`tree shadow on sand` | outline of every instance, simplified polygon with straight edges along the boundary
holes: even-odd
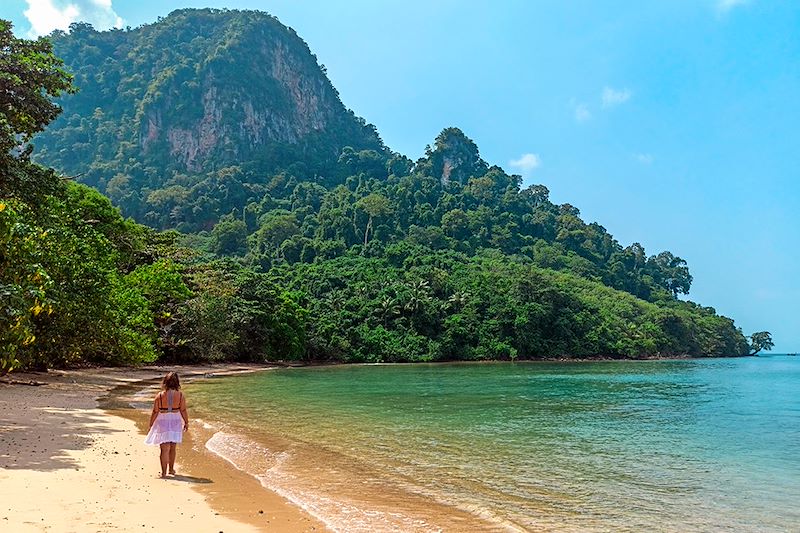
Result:
[[[67,452],[87,449],[93,446],[95,442],[94,434],[114,432],[104,417],[85,409],[55,408],[39,406],[29,406],[27,412],[28,416],[23,420],[15,420],[0,414],[0,468],[13,469],[27,469],[41,471],[49,471],[78,468],[78,464]],[[115,450],[98,450],[99,459],[106,453],[120,453]]]

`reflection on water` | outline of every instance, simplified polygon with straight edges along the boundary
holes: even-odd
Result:
[[[264,484],[341,530],[397,529],[407,531],[496,529],[593,530],[637,531],[648,529],[675,531],[743,530],[782,531],[797,529],[800,519],[795,503],[800,499],[800,397],[800,362],[795,358],[629,362],[362,366],[292,369],[198,382],[189,386],[195,412],[220,429],[206,446],[261,480]],[[452,506],[452,514],[433,507],[432,501]]]

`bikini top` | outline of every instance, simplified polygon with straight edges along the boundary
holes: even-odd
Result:
[[[179,410],[181,397],[179,396],[178,402],[177,406],[173,408],[172,403],[172,390],[166,390],[167,402],[167,407],[163,406],[164,395],[162,394],[159,398],[159,411],[164,412],[172,412],[174,408],[175,410]],[[182,393],[178,393],[179,395]]]

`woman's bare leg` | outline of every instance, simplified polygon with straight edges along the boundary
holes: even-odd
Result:
[[[169,469],[169,474],[175,475],[175,471],[174,467],[176,456],[176,443],[169,443],[169,459],[168,463]]]
[[[160,456],[161,474],[161,478],[166,477],[169,460],[170,443],[161,443],[160,446]]]

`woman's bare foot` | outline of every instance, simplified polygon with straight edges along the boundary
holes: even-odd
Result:
[[[174,470],[170,470],[169,473],[169,475],[176,475],[176,471]]]
[[[163,479],[167,478],[167,474],[165,473],[160,473],[158,476],[158,478]]]

